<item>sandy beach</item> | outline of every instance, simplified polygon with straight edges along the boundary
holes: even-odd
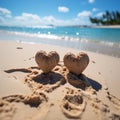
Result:
[[[100,25],[98,26],[92,26],[94,29],[94,27],[97,28],[120,28],[120,25]]]
[[[61,120],[91,120],[95,119],[100,120],[120,120],[120,62],[120,58],[118,58],[97,53],[86,51],[82,51],[88,54],[90,60],[88,65],[82,75],[75,75],[69,72],[63,62],[64,55],[68,52],[72,52],[74,54],[78,54],[79,50],[57,46],[44,44],[30,44],[17,42],[7,41],[2,41],[1,39],[0,44],[0,104],[0,120]],[[37,65],[35,61],[35,55],[38,50],[43,50],[47,52],[47,53],[51,51],[55,51],[59,54],[60,58],[59,62],[53,70],[47,74],[44,74],[40,68]]]

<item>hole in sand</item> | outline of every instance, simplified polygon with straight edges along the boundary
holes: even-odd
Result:
[[[70,96],[72,95],[66,95],[64,99],[69,101],[69,102],[74,104],[77,105],[82,104],[83,103],[83,99],[82,96],[78,95]]]
[[[82,114],[85,109],[86,105],[86,103],[83,99],[81,95],[75,94],[69,94],[65,95],[65,97],[63,99],[61,106],[62,111],[65,115],[66,117],[71,118],[80,118]]]
[[[6,101],[10,103],[15,102],[22,102],[22,103],[30,105],[32,107],[38,107],[42,102],[47,101],[46,96],[45,94],[43,97],[43,94],[33,94],[28,96],[26,95],[27,96],[23,95],[11,95],[3,97],[2,100]]]

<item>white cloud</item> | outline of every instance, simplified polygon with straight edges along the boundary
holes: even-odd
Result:
[[[41,20],[41,18],[36,14],[26,13],[22,13],[21,16],[15,16],[14,19],[14,24],[17,25],[31,26],[36,26],[42,23]]]
[[[3,23],[4,22],[4,18],[0,16],[0,22]]]
[[[93,13],[89,11],[83,11],[77,14],[79,15],[75,17],[74,18],[65,20],[61,19],[58,19],[51,15],[50,16],[46,16],[40,17],[39,15],[30,13],[23,12],[21,15],[17,16],[13,16],[11,15],[11,11],[7,10],[9,9],[4,8],[0,8],[0,25],[4,25],[17,26],[43,26],[51,24],[58,26],[73,25],[83,25],[91,23],[89,21],[89,16]],[[63,7],[61,11],[65,11],[63,12],[67,11],[65,12],[69,11],[69,9],[67,10],[63,9]]]
[[[67,22],[63,21],[65,20],[60,20],[53,17],[52,15],[48,16],[41,17],[35,14],[27,13],[22,13],[22,15],[21,16],[17,16],[15,17],[15,21],[14,21],[16,25],[27,26],[40,26],[44,25],[42,26],[51,24],[56,25],[61,25]]]
[[[51,16],[46,16],[42,18],[41,19],[43,24],[48,24],[46,25],[52,24],[58,26],[70,25],[71,21],[72,20],[68,20],[56,19],[55,17]]]
[[[78,12],[78,17],[89,17],[92,13],[89,11],[83,11],[79,13]]]
[[[54,22],[55,20],[56,19],[52,16],[46,16],[42,18],[44,19],[42,20],[49,22]]]
[[[64,13],[69,12],[69,8],[63,6],[59,6],[58,9],[59,12],[63,12]]]
[[[3,14],[11,14],[11,11],[7,10],[9,9],[3,8],[0,7],[0,13]]]
[[[94,0],[88,0],[89,3],[94,3],[96,1]]]
[[[16,25],[20,25],[24,26],[22,25],[27,26],[41,26],[53,24],[54,25],[59,26],[74,25],[78,25],[82,24],[80,25],[85,24],[83,25],[88,24],[89,24],[89,21],[87,17],[85,18],[76,17],[76,18],[65,20],[60,19],[56,19],[55,17],[51,15],[49,16],[39,17],[39,19],[36,19],[38,17],[36,17],[32,14],[31,16],[30,14],[28,15],[24,14],[26,15],[21,14],[25,17],[19,16],[18,16],[14,19],[16,19],[15,23]],[[27,19],[31,17],[35,19],[33,19]]]
[[[11,11],[5,8],[0,7],[0,16],[3,16],[9,18],[11,17]]]
[[[22,21],[29,20],[40,20],[40,17],[38,15],[29,13],[22,13],[22,15],[20,16],[16,16],[15,19],[20,20],[24,20]]]
[[[74,19],[74,22],[78,23],[78,25],[90,25],[89,16],[93,15],[92,14],[92,12],[90,11],[85,10],[83,11],[78,13],[77,17]]]
[[[102,17],[102,16],[104,13],[105,12],[100,12],[96,14],[96,17]]]
[[[93,8],[92,11],[93,12],[95,12],[99,10],[97,8]]]

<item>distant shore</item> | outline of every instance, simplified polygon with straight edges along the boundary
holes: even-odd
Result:
[[[69,27],[74,27],[87,28],[120,28],[120,25],[74,25],[72,26],[66,26]]]
[[[120,25],[98,25],[94,26],[90,26],[92,27],[95,28],[120,28]]]

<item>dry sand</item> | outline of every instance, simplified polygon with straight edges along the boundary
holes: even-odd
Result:
[[[7,42],[0,41],[0,120],[45,120],[69,120],[69,119],[73,120],[77,119],[86,120],[91,120],[95,119],[100,120],[120,120],[120,88],[119,90],[120,84],[120,58],[117,58],[105,55],[85,51],[88,55],[90,59],[90,62],[88,66],[85,70],[82,75],[77,76],[73,74],[68,72],[67,68],[63,65],[63,59],[64,55],[68,52],[72,52],[72,53],[76,54],[80,51],[74,49],[64,48],[57,46],[48,45],[40,44],[27,44],[5,41]],[[52,51],[57,51],[60,56],[60,61],[56,67],[54,68],[52,72],[45,74],[38,68],[34,57],[37,51],[42,50],[47,52]]]

